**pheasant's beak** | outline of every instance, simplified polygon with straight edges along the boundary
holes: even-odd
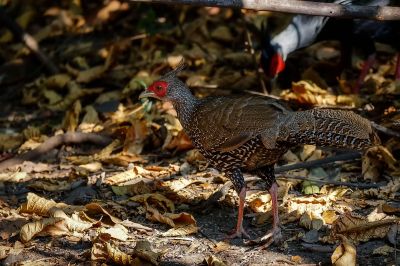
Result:
[[[144,91],[139,95],[139,99],[151,97],[155,97],[155,96],[154,92],[146,90]]]

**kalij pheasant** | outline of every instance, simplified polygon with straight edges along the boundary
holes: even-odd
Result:
[[[279,225],[277,197],[277,186],[274,173],[274,165],[277,161],[289,148],[298,144],[312,144],[360,150],[378,143],[379,139],[372,129],[369,121],[350,111],[327,109],[316,109],[294,112],[284,107],[277,100],[259,96],[236,96],[210,97],[203,99],[197,99],[176,75],[184,67],[180,65],[174,70],[168,73],[149,86],[139,97],[151,97],[172,103],[184,130],[212,166],[225,173],[232,182],[239,197],[239,207],[236,231],[229,238],[245,236],[249,237],[242,226],[246,189],[242,171],[254,172],[267,183],[272,200],[273,222],[273,228],[261,241],[271,243],[281,237]]]
[[[375,61],[375,41],[385,43],[392,45],[396,48],[400,48],[398,42],[400,34],[399,21],[374,21],[355,19],[347,19],[337,20],[321,16],[297,15],[292,18],[289,25],[282,31],[271,39],[268,32],[264,29],[263,32],[263,37],[261,60],[261,65],[267,75],[271,78],[276,78],[285,68],[285,61],[290,53],[322,40],[340,40],[342,47],[342,53],[341,60],[342,66],[350,67],[351,63],[351,47],[354,45],[364,49],[368,59],[365,62],[353,92],[358,92],[369,70]],[[354,4],[358,5],[377,6],[384,6],[392,4],[390,0],[337,0],[333,3],[344,5]],[[399,53],[395,73],[395,78],[400,80],[400,55]]]

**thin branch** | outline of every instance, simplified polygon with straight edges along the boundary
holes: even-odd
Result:
[[[284,180],[290,179],[294,179],[308,181],[322,184],[333,185],[350,187],[357,188],[365,189],[374,188],[379,188],[386,185],[386,183],[370,184],[359,183],[343,182],[338,181],[320,180],[311,179],[306,177],[299,176],[293,175],[288,175],[281,174],[277,175],[277,178]]]
[[[350,153],[345,153],[321,159],[310,161],[297,163],[289,165],[280,166],[275,168],[275,173],[280,173],[292,170],[305,168],[305,169],[318,167],[320,166],[324,166],[327,164],[339,161],[348,161],[360,158],[361,156],[362,155],[358,152],[348,152]]]
[[[39,146],[36,148],[23,154],[17,156],[4,161],[0,162],[0,172],[10,167],[24,162],[25,161],[31,161],[38,160],[42,156],[53,149],[61,145],[66,144],[77,144],[86,142],[90,142],[101,145],[106,145],[110,143],[111,139],[106,136],[94,133],[69,132],[64,134],[58,135],[51,137]]]
[[[51,74],[55,74],[60,73],[58,69],[52,61],[41,51],[37,42],[33,37],[22,29],[19,24],[18,24],[5,12],[4,8],[0,7],[0,25],[3,25],[8,28],[15,38],[22,42],[43,64]]]
[[[246,33],[246,36],[250,53],[252,56],[254,67],[254,68],[256,71],[257,78],[259,81],[264,95],[268,95],[269,94],[266,88],[266,86],[260,72],[259,67],[258,61],[256,55],[252,40],[250,33],[250,32],[247,27],[247,24],[244,25],[246,25],[245,29]]]
[[[377,130],[384,133],[384,134],[399,138],[400,138],[400,133],[397,132],[391,129],[385,127],[374,122],[371,122],[372,126]]]
[[[211,6],[231,8],[240,8],[254,10],[260,10],[282,12],[300,14],[344,18],[356,18],[376,20],[400,20],[400,7],[384,6],[371,6],[349,5],[343,5],[331,3],[324,3],[307,1],[289,0],[218,0],[130,0],[130,2],[147,2],[151,3],[182,4],[197,6]]]

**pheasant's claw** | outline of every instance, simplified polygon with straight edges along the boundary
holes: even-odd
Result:
[[[263,236],[253,240],[247,241],[246,240],[245,244],[250,245],[261,245],[260,248],[261,249],[265,249],[269,247],[272,243],[279,244],[281,243],[283,239],[282,236],[280,227],[275,227],[269,231]]]

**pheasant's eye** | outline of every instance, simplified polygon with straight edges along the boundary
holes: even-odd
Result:
[[[150,85],[148,89],[149,91],[153,91],[157,97],[164,97],[167,93],[168,83],[164,81],[157,81]]]

